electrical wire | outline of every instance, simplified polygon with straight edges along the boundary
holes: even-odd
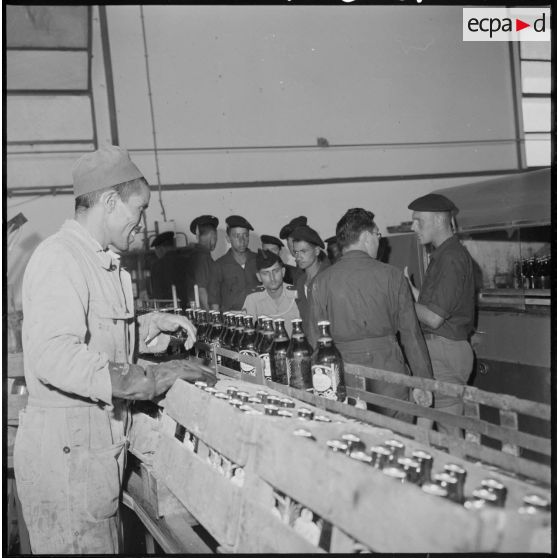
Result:
[[[156,173],[158,186],[159,200],[162,212],[163,220],[166,221],[166,214],[162,198],[162,193],[159,164],[157,141],[153,103],[151,85],[149,66],[147,43],[145,25],[143,6],[140,4],[140,13],[141,19],[145,61],[148,92],[152,129],[154,149],[154,153],[156,168]]]

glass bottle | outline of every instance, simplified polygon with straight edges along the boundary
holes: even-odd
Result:
[[[346,392],[343,361],[340,353],[336,347],[331,336],[329,321],[322,321],[318,323],[319,333],[319,337],[317,341],[317,347],[312,356],[312,384],[315,394],[320,396],[339,401],[344,401],[346,397]]]
[[[228,350],[231,350],[231,338],[235,331],[235,324],[236,326],[235,318],[236,314],[233,312],[225,312],[226,320],[220,342],[222,347]],[[233,363],[230,358],[224,357],[221,363],[224,366],[231,368]]]
[[[223,328],[223,324],[222,322],[220,313],[217,311],[213,311],[213,321],[211,330],[208,336],[208,343],[212,349],[210,356],[213,358],[213,348],[219,348],[221,345],[220,339]],[[218,354],[216,357],[216,364],[221,364],[222,357]]]
[[[256,334],[254,324],[254,318],[250,315],[246,315],[244,318],[244,331],[239,343],[239,348],[238,352],[241,355],[257,357],[258,355],[255,349]],[[249,364],[240,361],[240,370],[246,374],[255,376],[255,367]]]
[[[270,354],[274,343],[275,335],[272,318],[263,317],[262,321],[261,332],[261,336],[259,344],[257,342],[255,349],[259,356],[262,363],[263,375],[265,379],[272,379],[271,371]]]
[[[167,354],[177,356],[179,355],[187,357],[188,353],[184,346],[184,342],[186,341],[187,337],[187,332],[182,328],[178,328],[175,332],[168,345]],[[176,315],[183,315],[182,309],[178,308],[174,308],[172,312]]]
[[[275,335],[274,342],[272,346],[270,354],[271,374],[272,381],[283,384],[287,384],[287,365],[286,356],[290,341],[284,324],[284,319],[279,318],[274,320],[275,328]]]
[[[263,326],[263,321],[266,316],[261,315],[257,318],[255,326],[256,332],[256,339],[255,344],[257,348],[261,342]]]
[[[299,318],[291,320],[293,326],[290,344],[287,350],[287,380],[289,386],[299,389],[307,389],[312,387],[312,374],[311,363],[312,349],[302,328],[302,320]]]
[[[244,315],[240,313],[235,315],[235,327],[230,339],[230,350],[235,352],[239,352],[239,346],[244,330]],[[235,370],[240,371],[240,362],[233,359],[232,358],[230,367]]]

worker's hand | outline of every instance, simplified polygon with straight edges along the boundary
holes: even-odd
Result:
[[[418,405],[426,407],[430,407],[433,402],[433,396],[431,391],[423,390],[418,388],[414,388],[412,393],[414,401]]]
[[[403,273],[408,283],[412,293],[415,302],[418,301],[419,295],[419,291],[413,284],[411,279],[409,275],[408,266],[405,266],[404,269]]]
[[[216,382],[216,376],[213,370],[206,366],[184,359],[172,360],[147,367],[153,375],[155,380],[155,396],[165,393],[174,383],[179,378],[192,383],[196,381],[205,381],[209,386],[213,386]]]
[[[141,366],[133,364],[109,362],[109,372],[112,390],[112,396],[118,398],[136,400],[149,400],[154,398],[156,386],[153,374],[150,370],[145,369]]]
[[[187,351],[194,345],[196,338],[196,329],[189,319],[184,316],[176,314],[161,312],[154,312],[147,315],[143,318],[147,320],[147,333],[144,341],[148,348],[151,342],[156,339],[159,334],[163,332],[174,332],[181,328],[186,331],[187,337],[184,345]]]

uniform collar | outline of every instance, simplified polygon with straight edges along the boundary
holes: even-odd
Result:
[[[430,258],[431,260],[436,258],[440,256],[440,254],[448,248],[456,243],[460,243],[456,235],[452,235],[441,244],[431,253]]]
[[[343,253],[343,254],[341,258],[344,259],[362,259],[366,258],[371,259],[375,259],[370,257],[367,253],[361,250],[354,249]]]
[[[117,269],[120,265],[120,255],[108,248],[105,250],[101,245],[79,222],[74,219],[67,219],[61,228],[78,237],[83,242],[95,253],[99,259],[101,267],[109,271]]]

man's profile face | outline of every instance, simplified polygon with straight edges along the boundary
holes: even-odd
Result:
[[[290,252],[293,257],[295,257],[294,248],[294,241],[292,237],[290,235],[287,239],[287,245]]]
[[[234,227],[229,230],[228,237],[232,248],[237,252],[242,253],[246,251],[248,247],[249,239],[249,230],[245,228],[241,227]]]
[[[315,263],[318,257],[320,251],[319,247],[316,246],[303,240],[294,241],[293,245],[294,251],[294,255],[296,260],[297,266],[301,269],[305,270]]]
[[[420,244],[424,245],[432,242],[436,228],[436,213],[432,212],[427,212],[413,211],[412,216],[413,223],[412,224],[412,229],[416,234]]]
[[[150,198],[150,191],[147,185],[142,184],[141,188],[136,192],[130,195],[127,201],[123,201],[117,194],[114,209],[107,215],[106,226],[109,237],[109,243],[120,251],[127,251],[135,236],[139,229],[140,222],[145,211],[148,206]]]
[[[276,262],[270,267],[262,269],[257,272],[257,276],[267,291],[276,291],[282,286],[285,269],[279,262]]]
[[[211,251],[215,249],[217,242],[217,234],[216,230],[209,230],[199,237],[199,243],[206,247]]]
[[[277,245],[276,244],[272,244],[262,243],[262,250],[271,252],[278,256],[279,256],[281,248]]]

